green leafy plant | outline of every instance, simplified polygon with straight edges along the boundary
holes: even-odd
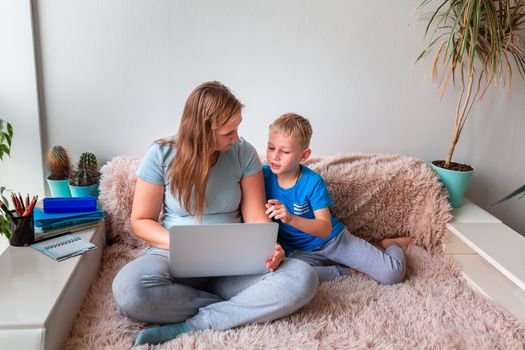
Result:
[[[11,146],[13,134],[13,128],[11,124],[1,119],[0,120],[0,160],[3,160],[4,155],[6,155],[10,156]]]
[[[521,196],[518,198],[523,198],[525,195],[525,185],[522,185],[522,186],[518,188],[508,195],[502,199],[492,204],[493,205],[495,205],[512,198],[519,195]]]
[[[100,174],[98,165],[98,161],[96,157],[93,153],[85,152],[80,155],[79,161],[77,165],[73,170],[73,175],[70,184],[76,186],[88,186],[96,184],[100,178]]]
[[[12,233],[10,227],[10,221],[11,223],[10,217],[2,212],[2,214],[0,214],[0,234],[4,235],[9,241],[11,239]],[[7,199],[4,194],[5,190],[6,192],[6,188],[7,187],[4,186],[0,187],[0,195],[1,199],[0,200],[4,203],[8,203]],[[7,204],[4,208],[8,208]]]
[[[68,153],[64,147],[59,145],[54,145],[48,152],[47,156],[47,160],[51,174],[47,177],[51,180],[64,180],[69,178],[71,174],[71,162]]]
[[[432,68],[432,80],[440,75],[441,98],[443,96],[451,79],[453,83],[458,80],[461,88],[457,101],[455,122],[449,149],[443,167],[447,168],[451,167],[453,153],[468,116],[475,102],[482,100],[487,90],[492,84],[504,87],[508,84],[510,94],[512,90],[513,62],[522,78],[525,78],[525,40],[524,36],[525,16],[525,0],[441,0],[430,18],[425,33],[426,38],[431,32],[429,43],[417,59],[417,62],[430,51],[437,49]],[[423,0],[420,8],[434,2],[433,0]],[[438,65],[444,69],[438,75]]]
[[[11,147],[13,135],[13,128],[11,124],[0,119],[0,160],[4,160],[3,159],[5,155],[10,156],[11,152]],[[0,234],[4,235],[7,239],[11,238],[12,233],[10,229],[10,217],[0,210]],[[9,203],[7,199],[4,194],[6,190],[6,186],[0,186],[0,200],[3,204],[3,208],[9,208]]]

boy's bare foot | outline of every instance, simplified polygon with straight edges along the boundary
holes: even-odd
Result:
[[[406,247],[413,242],[413,237],[399,237],[397,238],[391,238],[383,239],[380,243],[381,248],[385,249],[389,246],[393,244],[397,244],[400,248],[404,249],[408,248]]]

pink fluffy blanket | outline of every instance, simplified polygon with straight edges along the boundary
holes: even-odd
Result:
[[[329,157],[312,157],[306,164],[323,176],[335,202],[333,212],[355,234],[372,241],[387,237],[410,235],[415,238],[415,244],[407,249],[407,279],[403,283],[389,286],[381,285],[364,275],[354,275],[322,284],[310,304],[293,315],[265,324],[253,324],[223,332],[203,331],[186,334],[162,345],[148,347],[163,349],[339,349],[362,348],[397,349],[416,348],[444,348],[523,349],[525,342],[525,327],[499,306],[471,290],[462,279],[459,268],[451,259],[443,254],[442,245],[447,223],[451,218],[446,196],[436,178],[423,162],[413,158],[391,155],[367,154],[352,154]],[[137,333],[145,324],[129,320],[117,313],[111,290],[111,282],[118,270],[130,260],[143,253],[146,246],[131,233],[129,221],[136,170],[141,157],[118,156],[102,168],[103,176],[100,187],[100,202],[108,214],[107,235],[108,245],[104,252],[100,271],[87,296],[65,346],[66,349],[129,349]]]

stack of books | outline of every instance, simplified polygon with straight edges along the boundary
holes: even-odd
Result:
[[[46,198],[41,202],[44,205],[35,207],[33,211],[34,215],[35,241],[41,240],[67,233],[75,232],[96,226],[104,217],[103,211],[97,208],[96,198],[92,197],[76,197],[74,198]]]

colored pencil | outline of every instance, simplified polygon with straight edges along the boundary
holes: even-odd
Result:
[[[18,216],[22,216],[23,212],[22,206],[19,199],[16,194],[13,194],[14,201],[15,205],[15,211],[16,211]]]
[[[23,216],[27,216],[30,215],[35,206],[37,202],[38,196],[34,196],[30,204],[23,214]]]
[[[14,193],[11,193],[11,198],[15,212],[19,213],[18,212],[18,206],[17,201],[15,197]]]
[[[22,213],[24,212],[26,208],[25,209],[24,201],[22,196],[19,191],[18,196],[18,198],[20,205]]]

